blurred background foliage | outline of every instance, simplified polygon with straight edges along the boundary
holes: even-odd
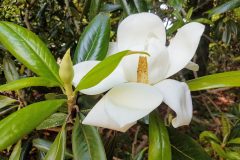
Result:
[[[56,59],[61,58],[68,48],[75,50],[78,40],[84,29],[98,12],[106,12],[110,14],[111,18],[111,41],[115,40],[118,23],[126,16],[134,13],[143,12],[152,12],[158,15],[163,20],[167,30],[168,41],[175,34],[177,29],[189,22],[196,21],[206,25],[206,29],[203,36],[196,55],[192,60],[200,65],[200,69],[197,73],[184,70],[175,77],[181,80],[186,80],[210,74],[227,71],[240,70],[240,0],[0,0],[0,20],[13,22],[27,28],[37,34],[46,44],[52,52]],[[233,141],[234,138],[240,137],[240,101],[239,88],[225,88],[193,93],[194,113],[192,124],[188,127],[181,129],[202,144],[207,152],[215,159],[240,159],[240,139]],[[104,139],[110,140],[105,142],[106,151],[109,159],[118,157],[125,159],[131,155],[139,155],[137,153],[146,147],[147,141],[146,131],[144,126],[139,133],[139,125],[130,130],[127,134],[118,134],[118,141],[115,140],[117,134],[111,131],[101,130]],[[97,96],[83,96],[77,101],[85,107],[91,106],[100,98]],[[17,72],[23,77],[32,73],[14,59],[14,62],[17,66]],[[44,95],[40,90],[31,90],[28,96],[35,100]],[[0,43],[0,62],[2,62],[5,55],[13,59]],[[3,68],[4,63],[0,63],[0,83],[5,83],[6,79],[4,75]],[[171,112],[164,108],[162,113],[169,113],[163,115],[166,121],[171,118]],[[113,151],[114,146],[118,147]],[[52,92],[56,92],[53,88]],[[133,141],[133,143],[129,145]]]

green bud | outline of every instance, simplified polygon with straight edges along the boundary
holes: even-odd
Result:
[[[68,49],[63,58],[60,64],[59,73],[59,75],[61,79],[64,83],[65,84],[71,84],[73,79],[74,73],[73,69],[73,65],[71,59],[70,53],[70,49]]]

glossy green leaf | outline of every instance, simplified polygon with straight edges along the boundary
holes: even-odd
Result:
[[[0,95],[0,109],[15,102],[16,102],[16,100],[8,97],[6,96]]]
[[[61,83],[61,82],[58,75],[58,66],[53,56],[46,46],[39,38],[39,37],[27,29],[15,24],[14,23],[1,21],[0,24],[0,41],[8,51],[22,63],[31,70],[40,76],[45,77],[54,81]]]
[[[169,132],[170,140],[172,148],[172,160],[211,160],[211,158],[204,150],[195,140],[188,136],[184,134],[180,133],[175,129],[169,128]]]
[[[67,114],[63,113],[55,113],[53,114],[41,123],[36,129],[38,130],[50,128],[59,126],[63,125],[64,122],[67,116]]]
[[[3,60],[3,69],[5,77],[7,81],[8,82],[9,82],[19,79],[19,75],[17,71],[16,67],[13,60],[6,56],[5,56]]]
[[[1,139],[0,144],[0,150],[2,150],[6,148],[14,143],[25,135],[32,131],[35,127],[36,127],[44,120],[56,111],[66,100],[60,99],[58,100],[52,100],[44,101],[32,104],[25,107],[13,113],[7,117],[0,121],[0,135]]]
[[[110,19],[108,15],[104,13],[100,13],[95,17],[85,29],[79,40],[78,44],[75,51],[74,56],[73,63],[76,64],[82,61],[91,60],[103,60],[107,54],[110,36]]]
[[[50,148],[53,143],[47,140],[42,139],[38,138],[36,139],[34,139],[33,142],[32,141],[34,147],[35,147],[41,151],[45,153],[47,153],[50,149]],[[67,148],[65,151],[65,158],[68,159],[73,158],[73,154],[72,156],[71,150],[70,152]]]
[[[66,126],[65,123],[62,127],[61,131],[58,134],[56,138],[51,146],[49,151],[48,151],[46,156],[45,156],[44,160],[64,160],[64,156],[66,147]]]
[[[171,160],[171,147],[169,139],[168,132],[163,121],[159,118],[160,115],[156,110],[152,112],[149,117],[149,144],[148,159],[151,160]]]
[[[99,12],[101,5],[101,0],[91,0],[89,11],[89,18],[90,20],[94,18]]]
[[[204,131],[200,134],[199,138],[201,142],[208,141],[206,142],[214,141],[218,143],[222,143],[221,142],[218,138],[213,132],[209,131]]]
[[[206,12],[209,14],[209,18],[210,17],[216,14],[220,14],[231,10],[235,8],[240,7],[240,1],[238,0],[231,0],[229,1],[228,1],[225,3],[215,8],[211,9],[208,11]]]
[[[113,72],[114,70],[118,65],[124,56],[130,55],[133,54],[148,54],[144,52],[131,51],[127,50],[115,54],[108,57],[101,62],[99,63],[86,74],[81,80],[77,86],[75,90],[75,92],[80,90],[92,87],[96,85]]]
[[[103,144],[100,136],[96,128],[95,127],[81,124],[81,123],[78,116],[77,117],[74,126],[72,134],[72,144],[74,160],[106,160],[106,157]],[[83,119],[83,116],[81,116],[81,119]]]
[[[195,91],[209,89],[227,87],[239,87],[240,85],[240,71],[233,71],[229,72],[219,73],[215,74],[201,77],[188,81],[187,82],[187,83],[191,91]]]
[[[60,86],[58,85],[60,84],[55,81],[53,81],[49,79],[42,77],[27,77],[29,78],[24,78],[10,82],[6,84],[2,85],[0,85],[0,91],[5,91],[18,90],[23,88],[35,86],[40,86],[51,87]]]
[[[10,160],[19,160],[21,153],[21,140],[19,141],[18,142],[14,147],[9,159]]]

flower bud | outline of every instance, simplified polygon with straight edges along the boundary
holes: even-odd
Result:
[[[59,73],[59,75],[61,79],[64,83],[65,84],[71,84],[73,79],[74,73],[73,69],[73,65],[71,59],[70,53],[70,49],[68,49],[63,58],[60,64]]]

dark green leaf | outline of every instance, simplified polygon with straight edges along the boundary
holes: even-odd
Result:
[[[110,20],[108,15],[103,13],[98,14],[95,18],[94,18],[86,28],[80,38],[76,49],[74,55],[73,63],[76,64],[82,61],[91,60],[103,60],[105,57],[107,53],[108,49],[110,34]]]
[[[33,146],[37,148],[41,151],[45,153],[46,153],[48,152],[50,148],[53,143],[49,141],[43,139],[37,138],[38,139],[34,139],[33,142]],[[70,152],[67,148],[65,151],[65,158],[68,159],[73,158],[73,156],[71,152],[71,150]]]
[[[74,160],[106,160],[106,157],[103,144],[102,143],[100,136],[96,128],[95,127],[81,124],[81,123],[78,116],[77,117],[74,126],[72,136],[72,146],[73,150]],[[83,116],[81,116],[82,118],[80,119],[83,119]]]
[[[54,142],[51,146],[49,151],[48,151],[46,156],[45,156],[44,160],[64,160],[64,156],[66,147],[66,127],[65,129],[66,124],[65,123],[62,127],[61,131],[58,134],[55,140],[54,141]]]
[[[160,115],[156,110],[152,112],[149,117],[149,144],[148,159],[151,160],[171,160],[171,147],[169,139],[168,132],[163,121],[159,118]]]
[[[2,95],[0,95],[0,109],[15,102],[16,102],[16,100]]]
[[[136,52],[127,50],[115,54],[108,57],[101,62],[99,63],[86,74],[81,80],[77,86],[75,90],[75,92],[80,90],[92,87],[96,85],[113,72],[114,70],[118,65],[124,56],[126,56],[132,54],[148,54],[144,52]]]
[[[190,137],[184,134],[180,133],[175,129],[170,128],[168,131],[169,131],[171,146],[172,144],[172,159],[175,160],[211,160],[210,156],[206,153],[202,147],[194,140]]]
[[[60,84],[55,81],[53,81],[49,79],[42,77],[31,77],[27,78],[24,78],[10,82],[6,84],[2,85],[0,85],[0,91],[5,91],[18,90],[23,88],[35,86],[40,86],[51,87],[60,86],[58,85]]]
[[[133,4],[131,0],[128,4],[127,0],[120,0],[120,3],[122,7],[124,12],[127,16],[132,14],[135,13],[136,13],[136,9],[134,4]]]
[[[147,12],[148,11],[147,4],[145,0],[133,0],[134,2],[134,4],[136,8],[139,13],[143,12]]]
[[[89,10],[89,19],[92,20],[99,12],[101,5],[101,0],[91,0],[91,2]]]
[[[209,17],[213,16],[215,14],[220,14],[231,10],[235,8],[240,7],[240,1],[238,0],[232,0],[228,1],[225,3],[215,8],[208,10],[207,12],[209,15]]]
[[[174,8],[175,9],[179,11],[179,9],[180,11],[184,2],[184,0],[168,0],[168,4]]]
[[[0,150],[2,150],[6,148],[14,143],[25,135],[32,131],[33,129],[39,125],[42,121],[48,117],[58,109],[66,100],[61,99],[59,100],[52,100],[44,101],[32,104],[28,106],[13,113],[7,117],[0,121],[0,135],[1,139],[0,144]]]
[[[63,125],[64,122],[67,116],[67,114],[63,113],[55,113],[53,114],[41,123],[36,129],[38,130],[50,128],[59,126]]]
[[[0,41],[9,52],[14,56],[22,63],[26,66],[31,70],[40,76],[45,77],[54,81],[61,83],[60,79],[58,75],[58,66],[53,56],[46,46],[39,38],[39,37],[27,29],[13,23],[1,21],[0,24]]]
[[[101,12],[113,12],[118,10],[121,9],[121,5],[119,4],[113,4],[105,3],[101,5]]]
[[[18,142],[14,147],[10,157],[9,160],[19,160],[21,152],[21,140],[18,141]]]
[[[188,81],[187,82],[188,86],[189,86],[191,91],[195,91],[209,89],[215,88],[230,87],[239,87],[240,85],[240,71],[230,71],[232,72],[227,72],[215,74],[207,76],[202,77]]]
[[[17,71],[16,67],[13,60],[6,56],[5,56],[3,60],[3,69],[5,77],[7,81],[8,82],[9,82],[19,79],[19,75]]]

